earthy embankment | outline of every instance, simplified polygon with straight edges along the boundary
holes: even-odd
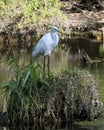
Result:
[[[72,36],[78,36],[93,37],[97,39],[102,39],[102,32],[104,35],[104,28],[103,30],[104,20],[104,11],[95,12],[89,11],[91,12],[85,11],[84,11],[80,13],[71,13],[65,10],[65,11],[67,18],[68,19],[63,20],[58,19],[60,18],[49,18],[44,20],[42,24],[38,26],[38,22],[37,25],[33,22],[31,25],[25,26],[27,25],[22,25],[21,28],[17,28],[18,23],[21,22],[22,22],[23,19],[21,15],[20,15],[21,13],[18,8],[12,13],[18,13],[18,17],[16,18],[13,17],[14,14],[12,14],[12,18],[5,19],[5,17],[0,19],[0,46],[1,56],[6,50],[4,49],[11,48],[9,49],[18,48],[23,48],[24,46],[30,48],[28,47],[32,47],[34,43],[34,38],[36,42],[36,40],[39,35],[42,35],[49,30],[50,26],[55,25],[59,27],[59,28],[63,33],[61,37],[62,38],[70,38],[70,34]],[[98,32],[94,34],[92,30],[94,30]]]

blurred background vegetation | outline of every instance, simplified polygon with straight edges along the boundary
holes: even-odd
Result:
[[[16,0],[18,1],[10,0],[1,0],[0,3],[0,16],[2,21],[6,22],[11,20],[15,22],[18,22],[17,27],[20,28],[21,28],[26,25],[35,24],[38,26],[43,23],[44,19],[52,17],[58,18],[62,18],[61,19],[65,17],[64,14],[66,12],[62,12],[62,7],[65,7],[65,2],[71,9],[74,6],[76,8],[91,10],[96,9],[103,9],[103,0],[70,0],[45,0],[41,1],[37,0]]]
[[[1,0],[0,3],[0,15],[2,18],[2,20],[6,17],[7,20],[14,20],[18,21],[17,27],[18,26],[20,29],[23,24],[26,25],[33,23],[40,24],[42,23],[45,18],[53,17],[57,17],[57,15],[59,16],[63,15],[60,12],[59,7],[60,9],[60,4],[59,0],[43,0],[42,2],[38,0],[16,0],[18,1],[11,0],[7,1],[5,0]]]

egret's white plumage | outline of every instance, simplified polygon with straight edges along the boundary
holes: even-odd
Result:
[[[56,26],[53,26],[51,29],[51,31],[45,34],[34,47],[32,52],[32,56],[34,57],[39,54],[43,54],[45,57],[44,56],[44,64],[43,69],[45,69],[45,61],[46,57],[45,59],[46,56],[48,56],[48,61],[47,66],[49,71],[49,58],[51,54],[51,53],[53,50],[57,45],[59,41],[59,37],[57,33],[58,29]]]
[[[56,33],[58,29],[56,28],[58,27],[53,26],[55,27],[52,27],[50,32],[46,33],[39,41],[34,48],[32,54],[33,57],[40,53],[44,55],[45,56],[49,55],[49,57],[52,51],[57,45],[59,41],[59,37],[57,33]]]

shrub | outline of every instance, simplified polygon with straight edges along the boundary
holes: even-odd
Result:
[[[12,69],[13,67],[12,75],[12,79],[2,88],[4,88],[4,92],[7,98],[7,112],[8,117],[11,121],[12,122],[27,122],[43,123],[48,122],[46,123],[53,122],[70,121],[78,119],[82,120],[89,119],[93,119],[98,117],[101,112],[101,103],[98,99],[98,94],[96,88],[96,83],[93,76],[87,71],[77,69],[77,68],[65,70],[61,72],[56,76],[53,74],[48,77],[44,77],[41,66],[40,65],[36,65],[34,66],[30,61],[30,64],[29,64],[23,68],[22,68],[17,64],[18,63],[13,61]]]

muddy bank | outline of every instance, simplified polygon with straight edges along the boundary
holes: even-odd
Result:
[[[22,27],[20,28],[22,29],[17,28],[17,24],[23,19],[22,16],[17,19],[10,19],[8,20],[4,19],[0,19],[0,34],[5,33],[11,33],[12,35],[16,35],[20,33],[28,33],[32,31],[33,32],[37,32],[38,34],[42,34],[48,30],[52,25],[56,25],[57,26],[68,34],[69,32],[70,34],[70,29],[74,31],[86,31],[93,30],[91,29],[97,30],[101,29],[104,24],[104,11],[95,12],[89,11],[84,11],[80,13],[68,13],[66,14],[67,18],[68,19],[62,20],[59,18],[52,17],[50,18],[44,19],[42,24],[40,25],[39,26],[37,22],[37,27],[35,22],[34,24],[34,20],[33,23],[30,25],[26,26],[26,25]]]

